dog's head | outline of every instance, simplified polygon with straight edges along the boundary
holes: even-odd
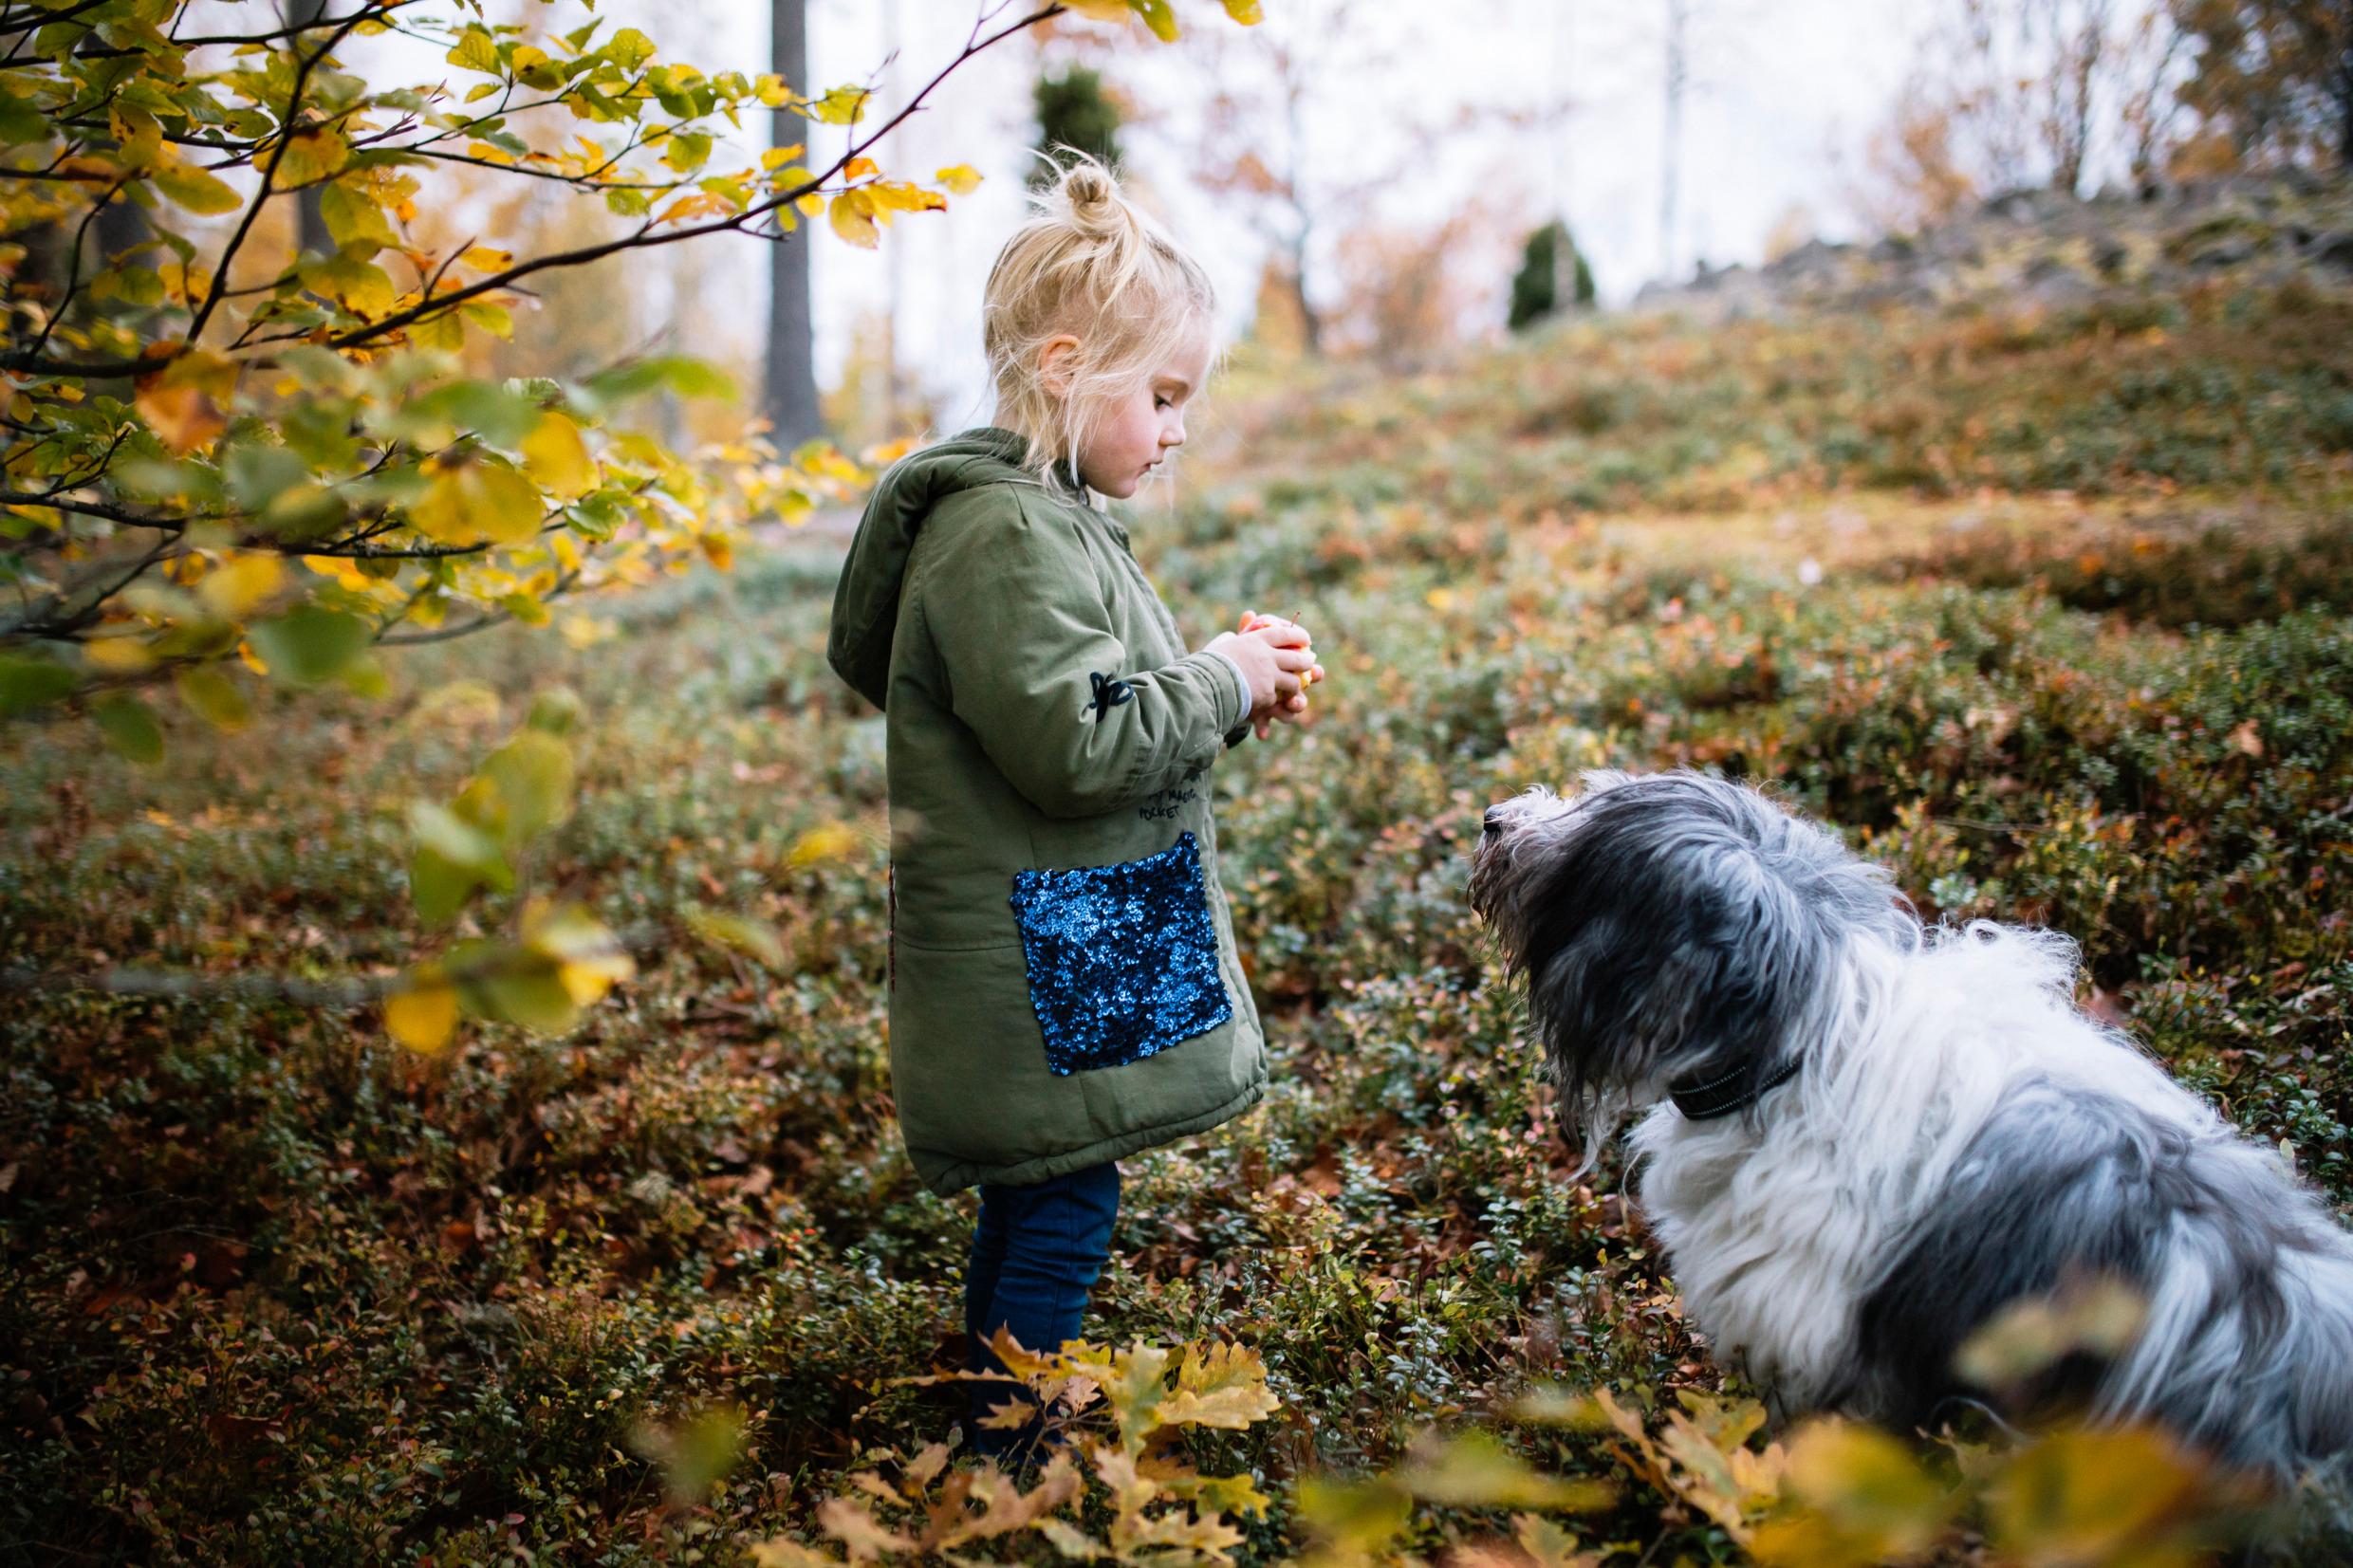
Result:
[[[1916,938],[1918,923],[1892,894],[1884,872],[1855,858],[1829,833],[1790,815],[1756,789],[1686,770],[1643,776],[1596,770],[1573,797],[1537,788],[1490,808],[1472,867],[1471,903],[1497,934],[1509,972],[1528,979],[1531,1023],[1568,1116],[1585,1127],[1665,1097],[1674,1086],[1761,1084],[1792,1065],[1836,1004],[1835,968],[1850,942],[1874,933],[1900,946]]]

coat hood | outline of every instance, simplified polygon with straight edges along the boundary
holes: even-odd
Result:
[[[1034,475],[1024,472],[1027,446],[1020,435],[995,426],[971,430],[908,455],[886,470],[870,496],[843,568],[834,601],[828,645],[828,663],[852,688],[879,708],[884,705],[899,600],[915,537],[933,509],[955,492],[1001,482],[1035,483]]]

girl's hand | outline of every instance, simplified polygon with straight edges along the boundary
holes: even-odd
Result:
[[[1251,717],[1255,734],[1263,741],[1269,735],[1273,722],[1303,723],[1309,707],[1304,689],[1326,678],[1323,666],[1314,660],[1308,635],[1304,626],[1292,620],[1253,613],[1244,613],[1239,623],[1239,641],[1262,641],[1276,652],[1281,670],[1272,701],[1255,700]],[[1260,695],[1253,687],[1254,700]]]
[[[1303,687],[1319,673],[1304,629],[1287,622],[1261,627],[1247,634],[1226,633],[1213,639],[1204,651],[1220,653],[1232,657],[1243,672],[1251,692],[1252,722],[1261,723],[1296,699],[1304,709]]]

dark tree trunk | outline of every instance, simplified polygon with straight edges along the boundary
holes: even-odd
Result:
[[[813,372],[809,229],[805,226],[769,245],[770,303],[766,349],[764,406],[780,447],[787,450],[821,434],[822,422]],[[771,0],[771,70],[795,91],[807,91],[806,0]],[[806,139],[812,124],[780,110],[773,120],[772,146],[787,146]]]
[[[2353,169],[2353,23],[2347,23],[2334,77],[2334,94],[2339,114],[2340,163],[2343,168]]]

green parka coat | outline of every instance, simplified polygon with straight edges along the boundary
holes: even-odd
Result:
[[[979,1183],[1028,1184],[1219,1125],[1259,1100],[1268,1076],[1260,1024],[1234,949],[1211,814],[1210,766],[1248,731],[1248,692],[1231,659],[1187,651],[1170,614],[1130,553],[1125,529],[1072,490],[1049,489],[1025,469],[1020,436],[984,427],[908,456],[886,472],[869,501],[837,586],[828,652],[834,670],[886,714],[893,874],[890,1037],[895,1098],[906,1149],[922,1181],[941,1194]]]

